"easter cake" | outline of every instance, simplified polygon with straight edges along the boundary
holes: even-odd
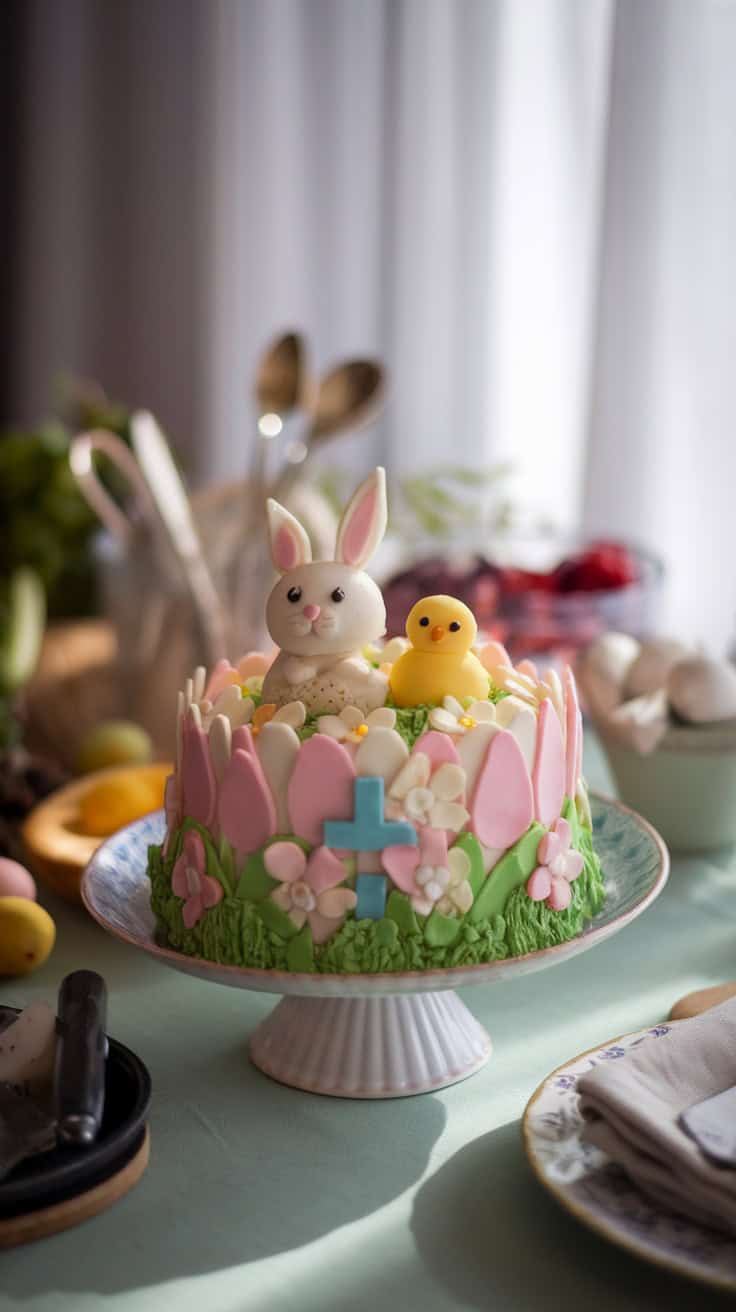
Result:
[[[267,602],[267,625],[278,650],[269,656],[251,652],[235,666],[222,659],[208,675],[199,668],[178,698],[176,767],[166,784],[166,839],[149,851],[149,872],[159,941],[183,953],[232,965],[302,972],[344,973],[418,970],[488,962],[560,943],[578,935],[604,899],[603,875],[592,842],[590,811],[581,772],[582,724],[572,671],[539,673],[529,661],[514,667],[499,642],[479,642],[474,617],[464,604],[448,596],[424,597],[409,613],[406,636],[381,643],[386,617],[381,592],[363,568],[383,536],[386,523],[385,477],[379,468],[356,490],[341,519],[333,561],[312,562],[309,539],[297,520],[273,500],[267,504],[271,554],[278,578]]]

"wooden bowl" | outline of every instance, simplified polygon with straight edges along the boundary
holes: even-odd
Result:
[[[81,903],[80,885],[82,873],[95,851],[105,839],[106,835],[91,835],[80,830],[80,801],[91,789],[104,780],[124,779],[126,775],[134,774],[161,785],[161,800],[152,810],[158,809],[163,803],[163,789],[166,777],[174,767],[166,762],[151,765],[118,766],[88,774],[51,794],[30,812],[22,827],[22,836],[31,869],[46,886],[70,902]]]

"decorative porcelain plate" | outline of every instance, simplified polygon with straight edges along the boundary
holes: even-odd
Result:
[[[606,875],[606,903],[582,935],[563,944],[492,963],[427,971],[349,975],[303,974],[224,965],[180,953],[156,943],[147,867],[147,846],[163,841],[164,813],[153,813],[122,830],[98,848],[83,877],[82,898],[90,914],[110,933],[179,971],[221,984],[287,996],[261,1025],[251,1041],[251,1057],[267,1074],[301,1088],[339,1096],[376,1097],[398,1096],[441,1087],[476,1072],[490,1056],[490,1038],[452,990],[476,983],[489,983],[546,968],[591,948],[628,924],[654,901],[666,882],[669,866],[667,850],[656,832],[638,815],[613,800],[591,797],[595,845]]]
[[[626,1175],[602,1151],[581,1139],[582,1121],[578,1108],[577,1080],[598,1063],[625,1059],[628,1052],[644,1043],[654,1043],[671,1030],[673,1022],[634,1032],[575,1058],[549,1075],[530,1099],[523,1117],[524,1147],[537,1178],[567,1210],[599,1234],[644,1259],[682,1275],[725,1289],[736,1290],[736,1240],[669,1211],[648,1199]]]

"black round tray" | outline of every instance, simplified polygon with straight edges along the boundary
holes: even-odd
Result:
[[[145,1121],[151,1097],[151,1079],[146,1066],[131,1050],[110,1037],[106,1071],[104,1116],[100,1132],[94,1144],[83,1149],[60,1146],[19,1163],[0,1184],[0,1218],[48,1206],[92,1188],[124,1167],[140,1148],[145,1132]],[[18,1009],[0,1006],[0,1025],[19,1014]]]

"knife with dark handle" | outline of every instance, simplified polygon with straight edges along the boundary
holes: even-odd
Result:
[[[66,976],[60,988],[58,1006],[57,1039],[54,1078],[54,1096],[59,1142],[84,1148],[94,1142],[100,1129],[104,1108],[107,1043],[106,1032],[107,991],[104,980],[95,971],[79,970]]]

